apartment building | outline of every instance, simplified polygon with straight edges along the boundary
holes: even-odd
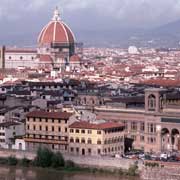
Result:
[[[119,123],[108,122],[90,123],[92,122],[82,121],[77,121],[79,122],[75,122],[69,126],[69,152],[70,154],[79,155],[88,155],[92,156],[101,155],[108,155],[123,154],[124,152],[124,125]]]
[[[55,151],[67,152],[68,150],[68,121],[72,114],[73,113],[63,112],[48,112],[44,111],[40,110],[42,111],[34,111],[27,114],[26,123],[26,137],[25,135],[26,148],[27,150],[31,150],[33,151],[38,149],[38,147],[47,147],[52,150]]]

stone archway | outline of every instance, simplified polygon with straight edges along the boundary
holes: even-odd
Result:
[[[162,128],[161,133],[161,150],[164,151],[169,151],[171,147],[171,145],[170,132],[168,128]]]
[[[175,128],[171,130],[171,138],[172,150],[179,150],[180,148],[180,140],[179,142],[180,133],[178,129]]]

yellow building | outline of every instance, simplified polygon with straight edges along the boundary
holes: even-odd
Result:
[[[26,148],[29,150],[37,150],[39,146],[43,147],[47,147],[51,149],[56,151],[67,152],[68,150],[68,121],[72,113],[62,112],[51,112],[39,111],[35,111],[28,114],[27,113],[26,124],[26,137],[25,135]]]
[[[77,121],[79,122],[75,122],[69,126],[69,152],[70,154],[79,155],[108,155],[123,154],[124,152],[124,126],[123,124],[110,122],[95,124],[89,122],[81,121]]]

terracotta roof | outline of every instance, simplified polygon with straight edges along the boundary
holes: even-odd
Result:
[[[68,127],[72,128],[87,129],[97,129],[101,130],[115,128],[124,127],[124,125],[119,123],[109,122],[97,124],[90,123],[85,121],[78,121],[80,122],[75,122]]]
[[[43,62],[45,61],[48,62],[52,62],[53,61],[50,55],[40,55],[40,61],[44,61]]]
[[[12,49],[9,48],[4,51],[7,53],[37,53],[37,50],[33,49],[24,49],[10,48]]]
[[[38,40],[38,44],[41,45],[49,44],[54,43],[63,43],[68,44],[73,43],[75,42],[75,38],[73,33],[69,27],[62,21],[61,21],[60,17],[57,18],[56,16],[54,20],[54,17],[42,30],[39,35]],[[59,14],[57,15],[59,16]]]
[[[79,56],[75,54],[76,55],[74,55],[70,57],[70,62],[80,62],[81,60]]]
[[[44,118],[48,118],[59,119],[64,119],[68,120],[69,118],[72,114],[73,113],[63,112],[53,112],[39,111],[34,111],[29,113],[28,112],[27,117]]]

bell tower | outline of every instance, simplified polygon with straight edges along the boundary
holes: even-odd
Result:
[[[150,89],[146,89],[145,92],[145,111],[151,113],[157,113],[161,112],[161,111],[163,108],[163,95],[166,91],[165,89],[157,88],[152,88]]]

